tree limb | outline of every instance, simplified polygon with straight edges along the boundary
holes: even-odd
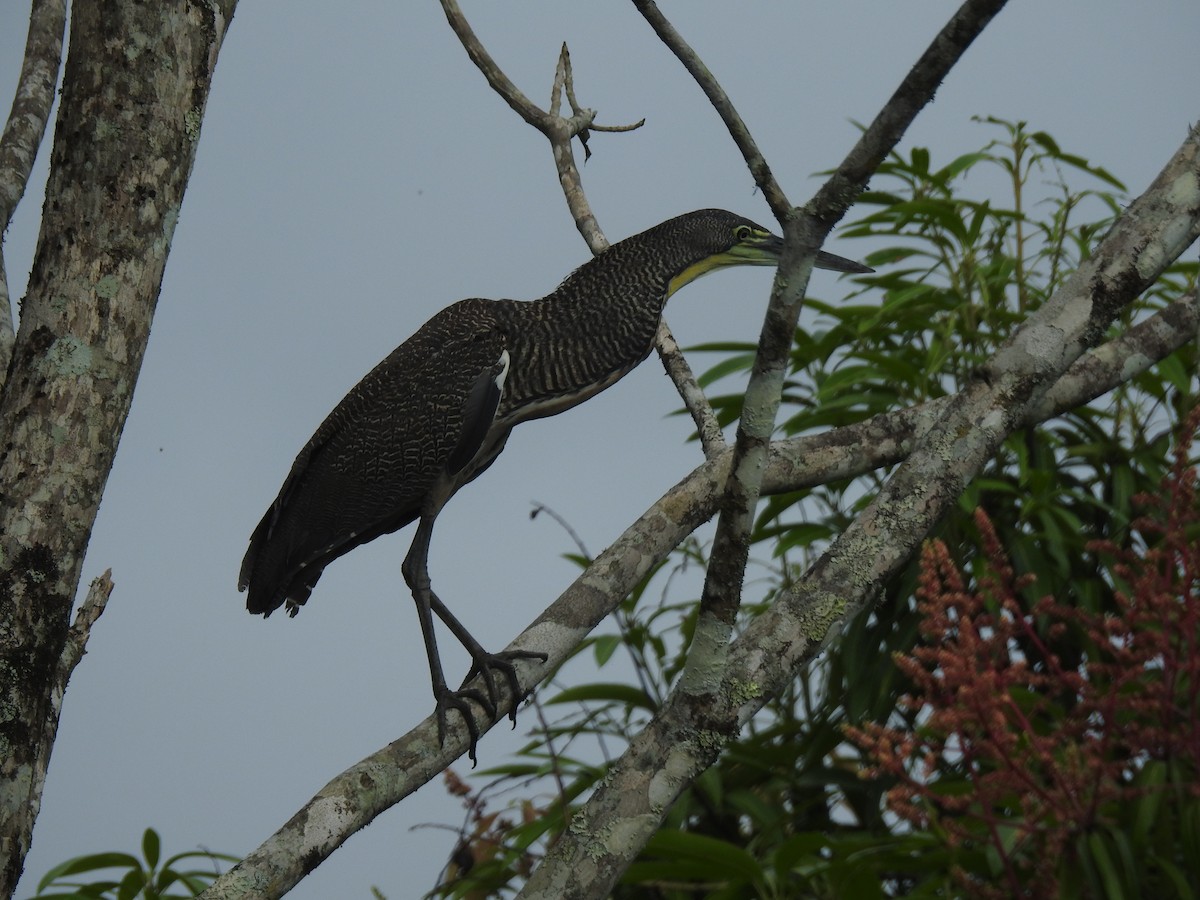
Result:
[[[1197,129],[1189,137],[1148,191],[1129,208],[1091,256],[1050,300],[1025,323],[987,365],[983,377],[952,398],[937,421],[872,502],[788,594],[780,598],[730,646],[720,690],[708,695],[676,689],[644,730],[638,734],[530,878],[519,896],[530,898],[604,897],[682,792],[750,718],[835,636],[844,623],[880,594],[884,583],[899,569],[1008,434],[1025,420],[1047,391],[1088,346],[1099,342],[1113,318],[1200,235],[1200,133]]]
[[[175,7],[124,0],[76,0],[72,5],[71,36],[38,247],[13,351],[9,379],[0,391],[0,849],[0,897],[10,897],[22,870],[58,725],[54,698],[70,669],[71,607],[78,590],[83,558],[140,368],[170,244],[193,161],[213,69],[236,0],[212,0]],[[85,608],[87,616],[100,609],[98,601]]]
[[[584,823],[559,840],[523,890],[522,897],[598,897],[611,885],[657,828],[668,810],[661,787],[653,798],[643,791],[659,772],[671,771],[673,797],[715,760],[725,739],[737,733],[736,705],[715,702],[725,680],[728,647],[738,613],[755,512],[790,356],[791,343],[816,253],[831,230],[947,74],[1000,8],[1005,0],[968,0],[951,18],[813,201],[802,210],[791,208],[739,115],[715,79],[650,0],[633,1],[698,81],[724,121],[783,227],[785,245],[766,313],[748,385],[692,640],[685,667],[666,704],[667,714],[651,728],[655,736],[650,742],[631,746],[575,822]],[[598,851],[594,842],[598,834],[619,821],[623,840]],[[621,796],[628,789],[647,801],[634,816]],[[579,854],[587,842],[587,878],[581,873]],[[644,752],[653,744],[659,749],[659,757]]]
[[[66,17],[65,0],[33,0],[24,58],[12,107],[0,140],[0,390],[3,388],[15,338],[11,301],[3,258],[2,237],[25,190],[39,147],[42,142],[53,102],[61,56]]]
[[[201,895],[206,900],[276,897],[287,891],[354,833],[434,777],[467,751],[467,733],[460,727],[439,747],[434,717],[429,717],[403,736],[335,777],[274,835]],[[733,455],[730,450],[704,463],[659,499],[584,571],[569,588],[510,645],[509,649],[538,647],[551,653],[544,667],[523,669],[522,691],[533,691],[544,673],[555,669],[594,628],[607,618],[640,581],[715,512]],[[763,494],[777,494],[851,477],[902,461],[945,412],[954,398],[946,397],[908,409],[879,415],[865,421],[818,434],[773,443],[763,482]],[[1029,426],[1088,402],[1140,374],[1194,338],[1200,325],[1200,300],[1194,292],[1079,359],[1029,411],[1019,425]],[[332,828],[329,809],[340,811]]]

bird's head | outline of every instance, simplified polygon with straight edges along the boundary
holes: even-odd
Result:
[[[705,209],[680,216],[656,227],[670,235],[669,242],[683,261],[681,269],[670,279],[668,295],[701,276],[721,268],[745,265],[777,265],[783,250],[783,240],[760,225],[734,213],[718,209]],[[874,270],[853,261],[821,251],[814,265],[818,268],[851,273],[868,273]]]

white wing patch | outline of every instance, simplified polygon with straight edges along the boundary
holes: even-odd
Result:
[[[502,394],[506,379],[510,370],[510,354],[506,348],[502,350],[499,362],[502,369],[495,375],[494,382],[496,387]]]

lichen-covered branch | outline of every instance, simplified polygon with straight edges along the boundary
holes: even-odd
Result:
[[[772,190],[772,207],[784,228],[785,247],[763,325],[743,407],[731,469],[704,584],[694,640],[676,691],[693,694],[692,700],[679,702],[706,711],[713,709],[707,699],[720,688],[726,650],[739,607],[754,513],[761,490],[761,480],[790,356],[791,343],[816,252],[831,229],[863,187],[870,172],[861,165],[864,159],[878,164],[894,146],[916,114],[932,97],[936,88],[1004,1],[968,2],[954,16],[912,70],[820,194],[820,216],[790,208],[744,123],[710,72],[649,0],[634,2],[701,85],[716,108],[756,177],[766,179],[764,191]],[[734,722],[713,723],[709,730],[731,730]],[[851,174],[860,180],[853,183],[846,180]]]
[[[0,142],[0,241],[25,190],[50,115],[61,57],[66,17],[65,0],[33,0],[24,58],[13,102]],[[15,331],[2,247],[0,242],[0,389],[3,385],[15,338]]]
[[[1200,234],[1200,171],[1196,167],[1197,140],[1193,137],[1148,193],[1135,204],[1075,277],[1013,337],[1011,352],[998,354],[987,375],[951,399],[912,455],[898,469],[878,497],[822,557],[791,594],[778,600],[730,646],[721,690],[701,704],[695,694],[676,690],[644,731],[640,732],[519,894],[526,898],[602,898],[681,792],[752,715],[818,653],[848,619],[874,599],[1008,433],[1024,421],[1075,357],[1072,349],[1100,339],[1105,325]]]
[[[10,376],[0,393],[0,849],[0,897],[10,896],[22,869],[57,728],[55,697],[83,635],[71,632],[70,612],[79,585],[82,561],[138,375],[172,237],[192,165],[212,73],[235,0],[177,5],[144,4],[133,0],[77,0],[72,5],[71,34],[38,249],[12,353]]]
[[[13,102],[0,142],[0,233],[10,224],[13,213],[23,194],[45,131],[53,101],[61,55],[66,18],[65,0],[35,0],[32,5],[24,59]]]
[[[1093,392],[1087,379],[1113,377],[1123,381],[1147,359],[1182,340],[1195,320],[1195,295],[1128,332],[1122,340],[1080,359],[1081,354],[1101,340],[1113,319],[1200,235],[1200,131],[1195,128],[1146,193],[1135,201],[1065,285],[1019,329],[966,390],[948,400],[933,426],[925,431],[918,447],[897,470],[873,502],[833,544],[799,584],[748,627],[730,650],[730,669],[743,685],[753,685],[758,697],[743,703],[738,720],[743,721],[812,658],[845,620],[874,600],[885,581],[901,566],[1008,434],[1038,415],[1050,414],[1075,390]]]
[[[204,900],[276,897],[287,891],[354,833],[445,769],[467,750],[467,734],[461,727],[440,747],[433,717],[333,779],[278,832],[211,887]],[[510,645],[510,649],[536,647],[551,654],[547,666],[523,669],[522,690],[533,690],[542,674],[553,669],[625,598],[641,579],[715,513],[732,457],[729,450],[699,467],[657,501],[583,572],[575,582]],[[819,434],[772,443],[763,483],[764,494],[778,494],[854,476],[902,461],[945,411],[953,398],[948,397]],[[1028,412],[1021,425],[1031,425],[1089,401],[1141,373],[1195,337],[1200,323],[1200,299],[1194,294],[1167,307],[1118,338],[1084,355]],[[313,822],[330,823],[326,810],[343,810],[334,828],[315,828]]]

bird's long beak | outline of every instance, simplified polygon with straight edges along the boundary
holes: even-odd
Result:
[[[818,268],[846,273],[860,274],[873,273],[874,269],[858,262],[823,251],[819,251],[814,266]]]
[[[730,264],[755,265],[777,265],[783,253],[783,239],[773,234],[765,233],[751,243],[740,244],[728,251],[728,256],[732,258]],[[846,273],[862,274],[874,272],[871,268],[852,260],[820,250],[814,264],[818,268]]]
[[[777,266],[783,251],[783,239],[768,232],[754,234],[752,239],[742,242],[725,251],[706,258],[688,268],[672,279],[668,288],[668,296],[672,295],[681,287],[710,272],[726,267],[744,265]],[[820,251],[815,262],[815,267],[840,272],[859,274],[873,272],[873,269],[848,259]]]

